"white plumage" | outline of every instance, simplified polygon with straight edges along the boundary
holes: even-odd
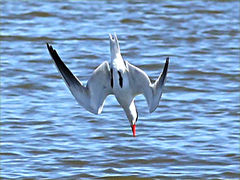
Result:
[[[111,94],[115,95],[116,98],[124,110],[132,128],[133,134],[135,137],[135,132],[136,122],[138,118],[138,115],[134,101],[135,96],[142,93],[145,97],[149,108],[149,112],[153,112],[157,107],[159,103],[162,93],[164,85],[166,78],[168,68],[169,58],[166,59],[165,65],[162,73],[154,83],[152,84],[149,78],[145,72],[126,61],[122,58],[118,41],[116,34],[113,36],[109,33],[110,41],[111,62],[110,64],[105,60],[101,65],[97,67],[88,81],[86,87],[84,87],[77,77],[72,74],[72,73],[63,62],[58,55],[51,45],[47,44],[48,50],[54,61],[56,65],[66,84],[77,101],[77,102],[87,110],[95,114],[100,114],[102,111],[106,97]]]

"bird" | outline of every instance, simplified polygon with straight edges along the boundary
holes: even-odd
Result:
[[[123,109],[129,121],[132,131],[134,137],[136,137],[136,125],[138,118],[138,112],[134,100],[136,95],[143,94],[146,100],[148,105],[149,111],[151,114],[156,109],[162,96],[163,90],[167,75],[169,62],[169,57],[166,58],[165,64],[161,74],[159,76],[153,83],[145,72],[139,68],[131,64],[126,60],[125,61],[121,55],[119,41],[115,32],[113,35],[109,33],[110,45],[111,62],[105,61],[100,64],[93,72],[85,87],[80,80],[74,75],[64,63],[59,56],[56,50],[52,46],[47,43],[47,47],[50,54],[56,66],[67,86],[70,90],[72,94],[80,105],[88,111],[94,114],[99,114],[102,112],[105,100],[108,95],[115,95],[116,98],[120,105]]]

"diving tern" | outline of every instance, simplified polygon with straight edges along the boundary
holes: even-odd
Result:
[[[138,119],[138,113],[134,101],[135,96],[140,94],[144,95],[147,102],[150,113],[154,111],[157,107],[159,103],[163,90],[166,79],[168,68],[169,61],[169,57],[167,57],[163,70],[161,74],[154,83],[152,83],[146,73],[142,70],[123,59],[121,55],[120,48],[118,40],[116,33],[113,35],[109,34],[110,44],[111,62],[109,63],[105,61],[95,69],[92,75],[88,81],[85,87],[81,82],[68,68],[64,63],[59,56],[57,52],[52,46],[47,43],[47,47],[50,54],[55,63],[55,64],[66,84],[70,90],[72,94],[80,105],[90,112],[96,114],[100,114],[102,111],[106,97],[111,94],[114,95],[121,106],[124,110],[132,128],[133,136],[136,136],[136,123]]]

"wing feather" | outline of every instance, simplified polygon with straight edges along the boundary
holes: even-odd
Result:
[[[153,83],[152,84],[146,73],[140,69],[126,61],[127,66],[129,73],[129,77],[130,85],[134,95],[143,94],[145,97],[148,104],[149,110],[149,112],[153,112],[157,107],[161,98],[161,97],[163,90],[164,85],[166,80],[167,72],[168,70],[169,58],[167,58],[165,64],[163,71],[156,81]]]
[[[103,62],[93,73],[88,82],[86,87],[84,87],[77,77],[73,75],[73,74],[64,63],[61,59],[57,53],[57,52],[52,46],[47,43],[47,47],[50,54],[55,63],[56,66],[63,78],[66,84],[70,90],[72,94],[80,105],[81,105],[87,110],[95,114],[101,114],[105,99],[108,95],[112,93],[112,90],[110,86],[110,70],[109,65],[107,61]]]

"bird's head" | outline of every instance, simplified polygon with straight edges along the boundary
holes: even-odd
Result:
[[[138,118],[138,113],[135,105],[133,101],[128,108],[124,108],[126,114],[129,121],[130,125],[132,129],[133,135],[135,138],[136,134],[136,125]]]

